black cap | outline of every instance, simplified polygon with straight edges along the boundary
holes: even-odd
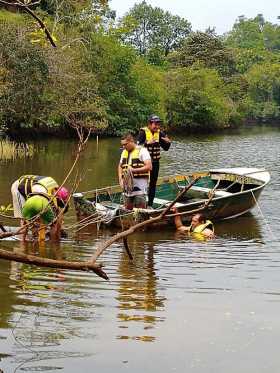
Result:
[[[150,122],[157,122],[161,123],[161,119],[156,115],[151,115],[148,120]]]

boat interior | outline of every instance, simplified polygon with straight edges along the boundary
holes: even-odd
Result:
[[[229,173],[208,172],[206,173],[195,174],[184,176],[180,175],[169,177],[165,177],[159,178],[153,207],[156,209],[162,208],[175,199],[178,193],[190,183],[195,178],[200,177],[197,181],[176,204],[177,208],[188,204],[208,200],[211,193],[214,193],[214,198],[220,198],[227,197],[233,194],[251,190],[264,183],[263,182],[247,176],[237,175]],[[95,192],[93,198],[88,198],[91,200],[106,208],[115,209],[122,203],[122,194],[119,186],[114,186],[116,187],[105,188]]]

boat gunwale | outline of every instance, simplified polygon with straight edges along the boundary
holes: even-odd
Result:
[[[236,195],[245,194],[248,192],[250,193],[266,186],[270,181],[270,173],[260,168],[260,172],[266,172],[269,176],[269,180],[265,181],[249,176],[253,180],[263,183],[260,185],[256,185],[256,187],[246,190],[234,193],[231,193],[231,195],[221,196],[214,197],[213,200],[217,200],[231,197]],[[173,178],[182,178],[182,180],[189,176],[204,174],[205,177],[219,172],[215,170],[211,170],[207,172],[199,172],[185,175],[181,175],[165,176],[160,177],[160,182],[156,185],[160,185],[168,180],[168,181]],[[80,192],[76,194],[83,194],[81,195],[90,201],[86,196],[86,194],[94,193],[90,198],[93,199],[96,195],[97,191],[104,191],[103,195],[111,189],[120,189],[120,187],[117,183],[116,185],[90,190],[92,191]],[[231,172],[227,174],[231,174],[235,176],[248,177],[246,173],[243,175]],[[188,205],[196,204],[204,201],[207,199],[202,199],[201,201],[197,201],[188,203]],[[164,209],[155,209],[156,211],[160,211]],[[221,174],[225,174],[228,172],[221,172]],[[148,211],[154,211],[152,210],[147,210]],[[72,196],[75,198],[75,195]],[[182,206],[178,208],[182,208]],[[253,172],[256,173],[258,172]]]

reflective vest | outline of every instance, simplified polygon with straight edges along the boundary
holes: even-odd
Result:
[[[214,233],[214,227],[213,223],[209,220],[205,220],[207,221],[203,224],[201,224],[194,228],[195,229],[190,228],[190,232],[193,233],[203,233],[203,230],[207,228],[211,229]]]
[[[127,170],[128,166],[130,166],[133,168],[139,168],[144,166],[145,165],[143,161],[141,161],[139,157],[142,147],[137,146],[134,150],[129,153],[126,149],[122,151],[121,159],[122,159],[121,163],[121,167],[123,172]],[[149,171],[148,171],[141,173],[133,174],[133,178],[149,178]]]
[[[152,133],[150,129],[147,127],[145,127],[141,129],[145,131],[146,140],[145,145],[145,146],[148,150],[150,154],[152,161],[155,160],[159,160],[160,158],[160,130],[158,130],[154,133]],[[152,140],[156,141],[152,144],[148,144],[148,142],[152,141]]]
[[[55,180],[53,178],[44,176],[32,175],[23,175],[19,180],[19,184],[18,189],[24,198],[27,198],[30,193],[31,195],[33,185],[38,184],[44,187],[46,191],[46,194],[50,196],[54,194],[55,193],[55,189],[59,187]]]

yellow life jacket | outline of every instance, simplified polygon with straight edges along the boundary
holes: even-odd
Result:
[[[19,180],[19,184],[18,189],[24,198],[27,198],[30,193],[32,193],[32,189],[33,185],[38,184],[42,186],[46,189],[46,194],[51,196],[55,193],[55,189],[59,187],[59,186],[53,178],[44,176],[32,175],[23,175]]]
[[[122,161],[121,162],[121,166],[123,174],[127,170],[128,166],[132,167],[133,168],[139,168],[144,166],[145,164],[139,158],[142,147],[137,146],[134,150],[129,153],[125,148],[123,151],[121,157]],[[146,172],[134,174],[133,175],[134,178],[149,178],[149,171],[146,171]]]
[[[212,230],[214,234],[214,227],[213,223],[209,220],[205,220],[207,221],[203,224],[201,224],[194,228],[195,229],[190,228],[190,232],[193,233],[203,233],[204,229],[208,228]]]
[[[145,146],[148,150],[150,154],[152,160],[159,160],[160,158],[160,130],[155,131],[157,132],[152,133],[150,129],[147,127],[142,128],[145,132],[146,139]],[[152,141],[152,140],[156,141],[152,144],[148,144],[148,142]]]

